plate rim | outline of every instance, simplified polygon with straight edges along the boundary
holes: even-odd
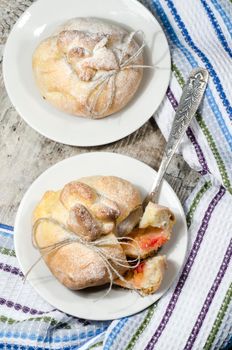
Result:
[[[34,130],[41,135],[55,142],[66,145],[81,147],[91,147],[105,145],[118,141],[132,134],[136,131],[140,129],[149,119],[153,117],[154,113],[158,110],[165,96],[168,86],[170,82],[171,74],[171,55],[169,46],[167,38],[163,29],[160,24],[156,18],[152,13],[145,5],[140,2],[136,0],[128,0],[136,6],[141,8],[152,21],[158,26],[162,33],[165,44],[167,48],[167,78],[166,86],[163,90],[163,93],[161,94],[160,101],[156,107],[153,111],[150,116],[135,124],[133,123],[130,128],[121,129],[120,135],[113,137],[113,132],[108,138],[92,142],[89,140],[86,142],[85,140],[79,141],[78,140],[74,142],[59,136],[59,137],[54,136],[49,134],[49,130],[41,130],[28,116],[28,110],[25,114],[25,112],[20,104],[20,108],[17,104],[17,98],[12,88],[12,84],[8,78],[8,71],[7,60],[6,58],[9,54],[9,46],[13,39],[14,33],[18,30],[17,26],[23,16],[32,8],[33,10],[42,3],[46,4],[45,0],[38,0],[33,3],[23,12],[14,25],[11,30],[8,36],[4,47],[3,58],[3,65],[2,69],[3,73],[3,79],[7,94],[12,104],[16,111],[26,124],[30,126]],[[121,111],[116,112],[120,113]]]
[[[18,252],[18,244],[17,242],[18,238],[17,231],[18,223],[20,219],[21,213],[23,211],[24,203],[31,188],[43,175],[49,172],[51,168],[55,168],[59,164],[65,164],[65,162],[75,158],[85,157],[87,155],[95,156],[96,154],[104,157],[105,155],[109,156],[117,156],[133,160],[147,167],[151,171],[153,172],[154,176],[157,176],[157,171],[147,164],[133,157],[126,155],[114,152],[100,152],[95,151],[91,152],[86,152],[66,158],[56,163],[49,167],[38,176],[30,185],[24,194],[19,206],[15,217],[14,226],[14,234],[13,238],[17,261],[22,272],[25,273],[23,265],[20,259],[20,255]],[[163,293],[157,300],[153,301],[146,307],[142,308],[138,311],[130,311],[123,315],[122,316],[113,318],[114,319],[119,319],[123,317],[127,317],[138,313],[144,311],[148,307],[152,305],[165,295],[171,287],[175,282],[178,276],[179,271],[180,271],[184,264],[186,257],[189,240],[187,224],[186,220],[186,216],[184,212],[183,207],[177,195],[168,182],[164,179],[166,186],[172,191],[176,198],[176,202],[181,212],[181,218],[183,222],[184,226],[185,236],[185,251],[181,265],[174,279],[170,283]],[[41,298],[54,307],[62,312],[68,313],[71,316],[83,318],[82,316],[75,314],[70,313],[58,307],[53,305],[40,291],[36,284],[29,280],[30,285],[38,294]],[[93,317],[89,318],[86,316],[84,316],[85,319],[96,321],[105,321],[112,320],[112,317]]]

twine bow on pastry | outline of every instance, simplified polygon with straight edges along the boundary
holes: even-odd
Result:
[[[140,263],[140,256],[138,243],[132,238],[128,237],[117,237],[117,240],[120,245],[132,245],[127,241],[133,241],[137,245],[138,251],[138,258],[129,261],[136,264],[132,266],[128,264],[125,264],[125,259],[117,258],[113,256],[105,250],[103,248],[107,246],[114,246],[118,243],[113,242],[107,238],[89,242],[83,239],[63,224],[56,220],[52,218],[48,218],[44,217],[36,220],[33,226],[32,235],[32,243],[35,249],[40,251],[41,255],[29,269],[24,276],[23,280],[25,282],[29,274],[42,258],[48,254],[58,249],[76,242],[81,244],[89,248],[99,255],[108,273],[110,281],[109,287],[107,291],[103,296],[104,297],[111,291],[114,279],[113,273],[131,289],[135,289],[124,278],[117,270],[113,265],[124,267],[129,269],[133,269],[137,267]],[[42,222],[48,222],[53,224],[59,227],[65,231],[69,236],[69,237],[62,240],[56,243],[41,247],[37,241],[36,235],[38,227]]]
[[[126,46],[122,52],[121,56],[119,60],[118,68],[107,72],[102,74],[101,76],[94,80],[92,80],[93,84],[87,97],[86,104],[86,108],[90,114],[93,119],[98,117],[104,114],[111,106],[114,100],[116,92],[116,77],[119,72],[127,69],[146,68],[153,68],[153,66],[140,64],[142,65],[132,64],[139,56],[142,52],[145,45],[144,33],[141,31],[135,31],[130,34],[126,44]],[[124,59],[128,51],[130,45],[134,37],[137,33],[141,33],[142,37],[142,43],[135,53],[130,57],[123,62]],[[96,105],[103,91],[108,84],[109,84],[110,95],[105,106],[98,112],[96,109]],[[92,96],[96,91],[95,95],[90,102]]]

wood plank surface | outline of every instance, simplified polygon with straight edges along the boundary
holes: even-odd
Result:
[[[121,140],[111,144],[103,146],[84,148],[69,146],[54,142],[40,135],[26,124],[18,114],[12,105],[7,95],[4,85],[1,68],[0,79],[0,181],[1,186],[0,205],[0,222],[11,225],[13,225],[16,212],[21,199],[26,190],[35,179],[39,175],[50,166],[67,157],[86,152],[97,151],[110,151],[128,155],[143,161],[155,169],[157,169],[161,160],[165,144],[165,141],[153,118],[152,118],[141,128],[129,136]],[[169,167],[166,177],[167,180],[176,192],[182,203],[190,193],[198,181],[199,175],[189,167],[180,155],[176,155]],[[10,30],[18,18],[33,1],[28,0],[0,0],[0,64],[2,69],[2,57],[5,43]]]

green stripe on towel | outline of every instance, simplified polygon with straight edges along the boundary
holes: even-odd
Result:
[[[93,345],[89,348],[87,349],[90,350],[91,350],[95,348],[103,345],[103,341],[101,341]]]
[[[217,315],[212,328],[210,332],[206,342],[204,346],[203,350],[210,350],[218,332],[221,325],[226,312],[230,303],[232,299],[232,283],[231,283],[229,288],[220,307],[219,311]]]
[[[204,184],[201,188],[196,195],[194,199],[186,216],[187,223],[188,227],[190,227],[194,213],[201,199],[205,193],[212,185],[211,181],[208,181],[204,183]]]
[[[46,323],[50,323],[51,326],[61,326],[61,324],[64,329],[71,329],[71,328],[67,323],[58,321],[53,318],[48,316],[40,317],[33,318],[33,317],[27,319],[21,320],[16,320],[12,318],[4,316],[5,315],[0,315],[0,322],[2,323],[15,324],[30,321],[42,321]]]
[[[0,247],[0,253],[4,255],[13,256],[11,257],[16,257],[15,251],[4,247]]]
[[[155,309],[157,305],[157,303],[149,308],[147,313],[144,319],[140,325],[137,329],[137,330],[132,337],[125,350],[131,350],[136,344],[136,342],[141,335],[144,331],[148,325],[154,313]]]

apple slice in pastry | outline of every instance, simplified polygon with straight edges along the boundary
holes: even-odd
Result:
[[[124,276],[125,282],[117,278],[113,283],[119,286],[130,289],[134,289],[138,290],[141,295],[145,296],[153,293],[158,290],[162,282],[165,270],[167,265],[165,256],[155,256],[144,261],[139,264],[136,268],[132,270],[128,270]]]

